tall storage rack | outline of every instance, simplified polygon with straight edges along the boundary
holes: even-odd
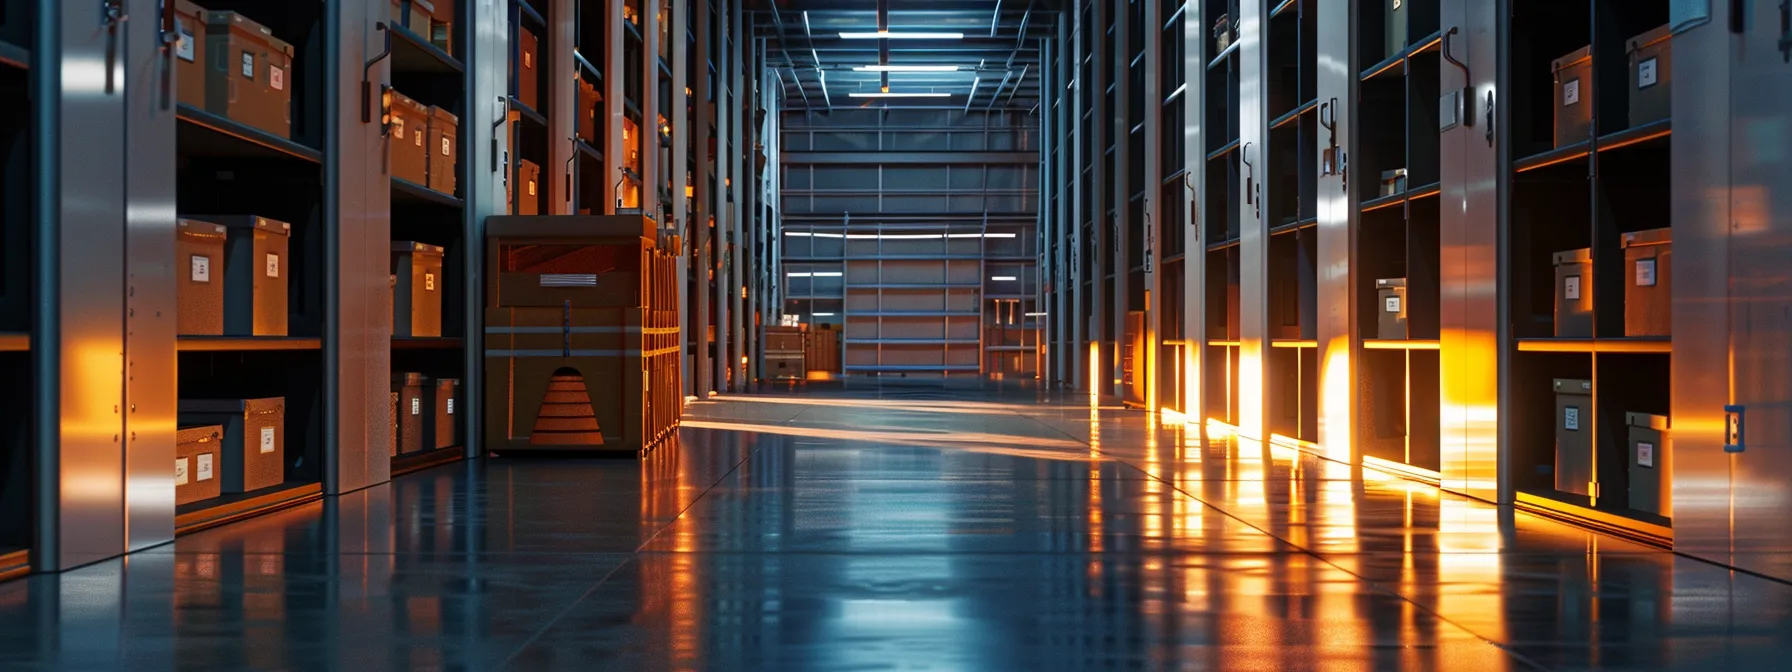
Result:
[[[42,204],[37,203],[34,163],[40,149],[36,147],[36,123],[31,105],[13,104],[0,111],[0,213],[0,315],[0,377],[10,382],[0,394],[0,451],[0,577],[13,575],[27,568],[31,532],[31,447],[38,400],[32,393],[32,309],[36,296],[33,284],[34,221]],[[4,0],[4,23],[0,23],[0,94],[15,102],[29,99],[32,89],[35,12],[28,1]]]
[[[550,77],[553,61],[543,58],[554,43],[549,29],[556,17],[545,14],[529,0],[510,0],[511,89],[508,98],[509,113],[510,153],[508,183],[511,214],[550,214],[548,176],[553,169],[550,145],[565,140],[551,137],[550,115],[560,113],[549,106],[559,89],[567,84]]]
[[[281,479],[277,485],[194,501],[176,507],[176,532],[212,525],[269,506],[320,496],[323,477],[324,346],[326,250],[333,244],[323,208],[324,162],[336,159],[324,149],[325,79],[321,46],[329,27],[322,3],[268,3],[251,0],[211,0],[203,4],[214,24],[233,11],[269,29],[273,37],[294,47],[290,69],[282,75],[291,92],[291,134],[276,133],[184,102],[178,106],[176,207],[180,216],[201,218],[258,216],[290,224],[289,254],[265,275],[286,277],[287,335],[181,336],[178,343],[178,391],[182,416],[190,412],[189,400],[282,399],[284,416]],[[229,255],[213,274],[230,284],[248,279],[232,276]],[[279,64],[255,63],[256,77]]]
[[[1444,34],[1439,28],[1439,0],[1406,0],[1400,3],[1360,2],[1355,5],[1357,30],[1354,48],[1357,67],[1354,156],[1349,159],[1346,186],[1358,208],[1352,271],[1353,307],[1359,347],[1356,354],[1357,442],[1365,462],[1382,464],[1431,481],[1440,472],[1439,269],[1439,204],[1440,184],[1439,101]],[[1404,283],[1404,294],[1383,295],[1396,282]]]
[[[605,201],[615,177],[605,174],[603,149],[607,144],[611,124],[605,98],[606,93],[605,72],[609,57],[606,40],[610,16],[606,3],[589,0],[579,0],[575,9],[577,26],[576,43],[573,56],[577,77],[574,83],[578,90],[574,97],[574,160],[571,172],[571,212],[578,214],[601,214],[612,211],[612,204]]]
[[[466,124],[456,124],[451,148],[444,147],[434,132],[411,128],[408,133],[426,132],[425,143],[432,160],[447,153],[454,177],[451,182],[436,174],[441,168],[431,165],[429,184],[419,184],[396,175],[392,176],[391,239],[396,243],[409,241],[443,248],[438,336],[393,335],[391,365],[394,376],[412,372],[424,374],[433,395],[442,379],[459,381],[462,390],[466,384],[467,278],[459,270],[468,266],[467,209],[459,187],[473,179],[464,157],[470,130]],[[389,21],[391,89],[425,106],[437,107],[459,119],[469,119],[464,62],[453,54],[465,53],[467,22],[451,22],[441,36],[449,48],[443,49],[435,36],[422,34],[422,26],[405,27]],[[451,414],[452,439],[436,438],[418,452],[406,452],[402,446],[394,445],[394,475],[462,457],[468,430],[464,403]],[[433,412],[447,412],[448,404],[437,401],[438,409],[418,409],[419,422],[437,425]],[[434,0],[451,6],[445,16],[467,16],[464,0]],[[415,136],[388,132],[392,143],[415,142]],[[412,410],[401,404],[395,423]],[[409,269],[393,266],[394,279]],[[394,291],[406,284],[395,282]]]
[[[1240,296],[1242,201],[1231,195],[1243,193],[1244,183],[1240,131],[1240,91],[1242,68],[1239,62],[1240,43],[1236,40],[1237,0],[1201,0],[1214,29],[1206,33],[1204,53],[1210,54],[1203,79],[1205,175],[1201,238],[1205,254],[1202,290],[1205,294],[1203,389],[1202,417],[1236,425],[1241,420],[1239,375],[1241,336]]]
[[[1265,213],[1271,226],[1268,281],[1270,346],[1264,363],[1268,391],[1267,428],[1272,434],[1308,442],[1317,441],[1317,401],[1318,385],[1316,276],[1318,144],[1321,123],[1317,90],[1317,14],[1314,0],[1283,0],[1271,10],[1267,38],[1267,95],[1270,124],[1264,193]]]
[[[1627,296],[1645,282],[1665,294],[1672,278],[1666,261],[1649,265],[1646,278],[1626,256],[1625,235],[1671,228],[1669,137],[1673,122],[1667,109],[1634,107],[1632,89],[1672,86],[1668,67],[1638,76],[1639,60],[1671,57],[1645,35],[1668,24],[1668,1],[1593,0],[1565,4],[1515,3],[1510,41],[1504,45],[1510,80],[1510,224],[1507,239],[1511,283],[1507,298],[1513,348],[1501,355],[1511,360],[1506,397],[1511,403],[1507,463],[1520,504],[1589,518],[1612,514],[1628,520],[1627,526],[1666,537],[1668,522],[1658,505],[1667,485],[1660,474],[1671,462],[1666,454],[1635,454],[1628,439],[1627,414],[1668,416],[1672,339],[1665,326],[1643,329],[1626,321]],[[1581,287],[1590,294],[1591,321],[1578,328],[1557,317],[1570,272],[1551,263],[1559,252],[1587,249],[1591,276]],[[1590,381],[1585,401],[1557,401],[1554,380]],[[1641,507],[1633,509],[1632,488],[1662,490]],[[1557,120],[1583,106],[1580,128]],[[1641,313],[1665,314],[1666,304],[1629,306]],[[1590,46],[1581,64],[1569,55]],[[1556,62],[1584,69],[1555,72]]]
[[[1188,2],[1181,0],[1158,0],[1160,26],[1147,26],[1149,39],[1157,39],[1157,91],[1160,105],[1154,112],[1159,130],[1155,144],[1158,148],[1160,182],[1157,186],[1157,217],[1148,225],[1155,227],[1160,264],[1157,273],[1161,295],[1155,302],[1157,327],[1161,344],[1156,376],[1160,406],[1186,413],[1192,411],[1184,394],[1185,368],[1191,364],[1190,339],[1201,336],[1188,330],[1186,319],[1189,269],[1198,265],[1200,250],[1192,260],[1189,256],[1192,191],[1185,142],[1187,112],[1191,97],[1187,81],[1185,30],[1192,20]]]

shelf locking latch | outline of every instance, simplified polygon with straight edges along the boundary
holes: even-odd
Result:
[[[1462,72],[1464,84],[1461,89],[1453,90],[1444,94],[1440,103],[1440,132],[1457,126],[1458,119],[1463,127],[1473,127],[1475,123],[1475,108],[1476,96],[1471,72],[1468,66],[1453,55],[1452,38],[1459,32],[1459,28],[1453,26],[1442,36],[1441,57]]]

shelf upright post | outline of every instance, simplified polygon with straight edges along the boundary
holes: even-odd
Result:
[[[541,105],[539,111],[547,117],[547,156],[537,183],[546,190],[547,206],[542,214],[572,214],[573,198],[569,191],[576,192],[577,184],[569,184],[569,177],[573,172],[577,118],[578,90],[574,82],[580,75],[578,66],[573,57],[577,44],[579,25],[567,17],[574,17],[574,0],[530,0],[548,19],[548,30],[541,37],[541,54],[549,56],[541,64],[548,74],[547,83],[537,102]],[[606,178],[613,179],[614,173],[607,173]],[[456,0],[437,0],[441,2],[452,2]]]
[[[692,0],[698,13],[695,18],[696,46],[695,63],[696,79],[693,84],[697,120],[690,136],[697,161],[692,175],[694,204],[692,257],[696,288],[694,295],[694,319],[687,339],[695,343],[691,394],[706,400],[716,378],[713,368],[710,331],[715,328],[711,307],[713,297],[711,276],[714,270],[711,243],[712,200],[715,186],[713,172],[715,162],[708,159],[716,108],[712,100],[715,78],[710,74],[714,56],[711,44],[714,26],[713,0]],[[611,133],[620,134],[620,121],[612,119]]]
[[[324,314],[322,338],[324,365],[323,426],[323,489],[326,496],[347,493],[390,480],[389,416],[391,327],[389,321],[369,318],[384,311],[390,271],[390,183],[381,124],[364,122],[358,89],[366,62],[384,50],[384,40],[372,19],[377,0],[335,0],[325,3],[323,24],[324,160],[323,244]],[[389,62],[382,62],[380,77],[389,82]]]
[[[1439,236],[1440,304],[1440,340],[1439,345],[1441,486],[1447,490],[1489,501],[1512,501],[1499,491],[1500,461],[1498,436],[1500,352],[1505,352],[1500,317],[1499,264],[1489,262],[1500,258],[1500,202],[1505,186],[1498,149],[1487,133],[1503,130],[1503,126],[1484,119],[1474,125],[1460,124],[1442,134],[1440,141],[1441,173]],[[1457,39],[1446,39],[1443,44],[1459,53],[1445,54],[1466,64],[1467,68],[1440,67],[1440,91],[1469,91],[1494,96],[1499,69],[1498,12],[1494,4],[1472,0],[1441,0],[1441,25],[1445,32],[1458,28]],[[1486,116],[1482,101],[1466,100],[1464,115]]]
[[[1129,178],[1131,174],[1131,118],[1132,114],[1131,41],[1131,24],[1133,17],[1130,3],[1115,3],[1110,19],[1114,27],[1114,37],[1107,52],[1112,59],[1111,70],[1115,92],[1107,123],[1111,129],[1114,154],[1112,188],[1109,196],[1114,218],[1109,256],[1114,282],[1112,294],[1108,297],[1112,332],[1108,335],[1112,348],[1111,394],[1123,400],[1128,397],[1128,383],[1123,372],[1125,351],[1130,339],[1127,328],[1131,297],[1130,286],[1132,265],[1130,239],[1138,222],[1130,221],[1132,184]]]
[[[1092,345],[1089,355],[1096,360],[1088,366],[1095,379],[1088,382],[1092,397],[1098,399],[1103,392],[1112,393],[1112,349],[1110,343],[1108,308],[1111,297],[1107,296],[1105,279],[1110,266],[1113,227],[1108,215],[1112,199],[1111,190],[1103,190],[1107,177],[1106,148],[1112,126],[1106,92],[1112,72],[1112,45],[1106,36],[1109,2],[1093,0],[1093,25],[1083,27],[1091,31],[1092,59],[1091,95],[1093,112],[1089,126],[1092,176],[1091,231],[1093,235],[1090,263],[1090,310],[1085,319],[1090,323]]]
[[[483,409],[484,393],[485,225],[488,217],[510,212],[506,184],[515,162],[507,118],[512,51],[508,0],[464,0],[459,29],[464,36],[466,105],[461,124],[462,146],[460,190],[466,201],[460,272],[464,281],[464,368],[460,393],[467,409]],[[483,420],[480,413],[468,413],[464,416],[467,459],[482,455]]]
[[[639,206],[642,212],[654,218],[663,227],[666,223],[660,221],[660,185],[664,182],[659,160],[661,153],[659,115],[660,58],[658,44],[660,37],[659,23],[660,17],[657,7],[651,6],[658,0],[641,0],[641,14],[642,48],[641,69],[642,92],[639,104],[641,112],[638,141],[641,145],[640,172],[641,177]]]
[[[1067,92],[1071,99],[1070,141],[1071,153],[1069,189],[1072,205],[1068,222],[1070,240],[1067,270],[1064,275],[1070,295],[1066,301],[1068,332],[1066,358],[1073,390],[1093,389],[1094,380],[1087,380],[1089,365],[1087,361],[1091,333],[1088,327],[1085,293],[1082,288],[1085,280],[1082,261],[1087,243],[1084,238],[1085,215],[1089,207],[1083,196],[1083,167],[1092,160],[1084,151],[1083,139],[1088,130],[1083,121],[1084,104],[1082,92],[1092,85],[1082,75],[1082,64],[1087,56],[1083,47],[1083,36],[1090,28],[1083,21],[1080,1],[1074,6],[1075,20],[1070,32],[1061,31],[1061,43],[1067,45],[1072,58]]]
[[[1241,224],[1239,245],[1240,273],[1238,424],[1241,435],[1267,441],[1268,374],[1269,322],[1269,233],[1262,212],[1263,183],[1268,174],[1267,129],[1268,124],[1265,56],[1268,19],[1266,0],[1241,0],[1238,21],[1240,84],[1240,107],[1232,113],[1240,115],[1240,160],[1245,166],[1245,179],[1234,196],[1241,211],[1239,217]]]
[[[627,147],[622,137],[626,112],[626,75],[622,66],[626,61],[624,15],[625,3],[621,0],[608,0],[604,5],[604,27],[601,47],[605,52],[603,87],[603,108],[606,114],[599,121],[607,125],[603,134],[603,166],[601,182],[605,190],[602,204],[592,211],[615,214],[625,186],[618,180],[627,158]]]
[[[1353,434],[1357,409],[1357,386],[1353,377],[1359,358],[1357,346],[1361,326],[1355,322],[1352,261],[1358,209],[1356,192],[1348,187],[1348,159],[1355,151],[1357,129],[1354,119],[1360,67],[1352,38],[1357,33],[1349,0],[1316,0],[1316,25],[1323,27],[1316,35],[1317,63],[1346,63],[1344,68],[1318,68],[1315,81],[1318,104],[1320,161],[1315,162],[1317,202],[1315,300],[1318,308],[1315,328],[1320,396],[1318,400],[1318,443],[1327,456],[1354,464],[1360,463],[1361,449]]]
[[[1156,414],[1161,400],[1158,356],[1161,349],[1161,299],[1163,292],[1159,281],[1162,275],[1161,237],[1156,230],[1164,224],[1161,214],[1162,151],[1163,116],[1159,110],[1164,98],[1158,74],[1162,55],[1162,20],[1160,13],[1161,2],[1147,1],[1143,9],[1143,93],[1144,109],[1140,111],[1144,125],[1144,152],[1141,188],[1144,192],[1142,232],[1144,236],[1144,305],[1145,353],[1135,353],[1135,362],[1144,362],[1146,411]]]
[[[691,133],[688,116],[684,114],[690,101],[686,91],[690,55],[686,29],[689,24],[690,0],[674,0],[671,4],[669,29],[672,77],[671,86],[671,109],[665,112],[673,127],[670,165],[672,188],[669,215],[663,225],[678,233],[681,246],[676,261],[679,325],[689,331],[692,298],[689,280],[693,266],[690,250],[694,249],[690,240],[692,224],[688,214],[689,202],[686,193]],[[693,376],[693,351],[690,333],[681,336],[682,394],[690,394]]]
[[[1203,369],[1206,364],[1206,249],[1201,222],[1205,212],[1206,168],[1204,134],[1210,130],[1204,127],[1206,63],[1204,3],[1200,0],[1185,0],[1182,41],[1184,79],[1182,140],[1188,215],[1175,225],[1183,227],[1184,253],[1184,272],[1182,289],[1184,352],[1182,391],[1184,416],[1203,428],[1206,419]],[[1321,0],[1342,3],[1344,0]]]
[[[748,41],[747,22],[744,11],[744,0],[733,0],[729,2],[730,16],[730,66],[728,72],[731,82],[729,100],[729,152],[717,160],[726,160],[729,165],[729,180],[723,184],[731,197],[729,202],[732,262],[729,275],[730,282],[725,289],[730,307],[730,342],[732,346],[728,364],[734,372],[734,391],[745,391],[747,367],[741,360],[749,350],[747,336],[749,317],[742,292],[748,248],[746,233],[748,199],[744,196],[748,182],[744,159],[747,135],[743,132],[746,122],[743,105],[747,91],[746,70],[750,62],[746,48]]]

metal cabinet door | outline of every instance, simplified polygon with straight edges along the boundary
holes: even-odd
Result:
[[[1792,67],[1783,48],[1782,0],[1746,0],[1753,10],[1739,26],[1745,30],[1731,35],[1730,128],[1731,155],[1730,304],[1733,403],[1744,407],[1745,450],[1734,457],[1731,484],[1733,506],[1731,547],[1737,567],[1781,578],[1792,576],[1792,529],[1785,517],[1792,509],[1792,347],[1792,271],[1792,160]]]

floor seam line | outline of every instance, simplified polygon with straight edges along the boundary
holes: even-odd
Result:
[[[499,669],[508,669],[519,655],[539,640],[542,636],[592,595],[622,568],[637,560],[659,535],[672,526],[720,484],[734,474],[760,450],[756,447],[695,497],[672,518],[658,528],[632,552],[608,571],[585,591],[519,645],[499,665]]]

